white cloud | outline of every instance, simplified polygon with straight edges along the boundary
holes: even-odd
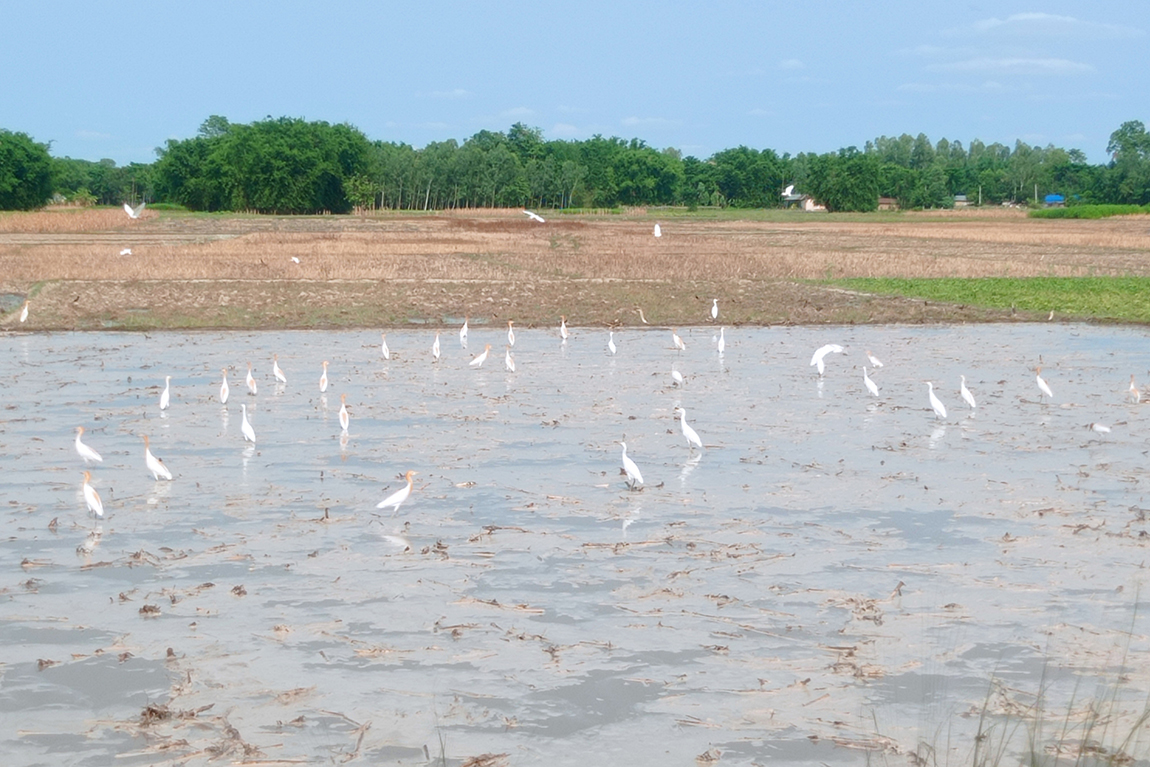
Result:
[[[928,83],[916,82],[900,84],[896,90],[906,92],[931,93],[1003,93],[1013,90],[997,81],[989,80],[977,85],[962,83]]]
[[[993,18],[983,20],[976,23],[973,29],[985,33],[1002,33],[1033,36],[1067,36],[1101,38],[1126,38],[1142,36],[1145,32],[1134,27],[1087,21],[1068,16],[1036,12],[1014,14],[1003,19]]]
[[[676,127],[681,124],[680,121],[657,117],[653,118],[641,118],[632,116],[623,119],[621,123],[626,126],[631,127],[660,128]]]
[[[791,58],[793,59],[787,59],[779,62],[778,67],[784,70],[796,70],[805,68],[804,63],[800,60]]]
[[[947,64],[930,65],[927,69],[935,71],[958,72],[990,72],[1009,75],[1064,75],[1081,74],[1095,71],[1094,66],[1065,59],[1049,58],[1002,58],[981,57]]]
[[[551,134],[560,137],[573,137],[579,134],[579,131],[576,126],[564,123],[556,123],[551,129]]]

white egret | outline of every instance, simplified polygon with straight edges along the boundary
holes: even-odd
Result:
[[[865,352],[867,357],[871,364],[872,368],[879,368],[883,367],[883,363],[879,359],[873,355],[869,349]]]
[[[434,341],[432,347],[432,352],[434,360],[438,361],[440,357],[440,353],[441,351],[440,346],[439,333],[437,332],[435,336]]]
[[[153,473],[155,481],[159,481],[160,476],[167,480],[172,480],[173,476],[162,460],[157,457],[150,451],[149,436],[144,434],[143,438],[145,446],[145,463],[148,471]]]
[[[282,384],[286,384],[287,381],[284,373],[278,364],[278,354],[273,354],[273,375],[276,381]]]
[[[21,311],[19,319],[19,323],[25,323],[28,317],[29,313],[30,300],[26,300],[23,305]]]
[[[247,417],[246,410],[246,404],[241,404],[242,416],[241,430],[245,441],[249,441],[254,444],[256,440],[254,430]]]
[[[972,410],[977,408],[976,401],[966,385],[964,375],[960,375],[960,395]]]
[[[512,327],[513,323],[513,320],[508,320],[508,327],[507,338],[509,346],[514,346],[515,342],[515,335]]]
[[[713,299],[713,303],[710,311],[712,320],[717,320],[718,315],[719,311],[718,309],[717,298]]]
[[[809,364],[816,367],[820,377],[824,374],[825,366],[824,358],[831,353],[844,353],[844,347],[837,344],[826,344],[815,351]]]
[[[296,264],[300,264],[300,259],[297,257],[293,256],[292,258],[291,256],[291,261]]]
[[[927,381],[930,402],[932,407],[938,418],[943,419],[947,419],[947,411],[944,405],[935,394],[933,390],[933,382]]]
[[[486,344],[483,352],[477,355],[469,362],[469,366],[473,368],[478,368],[482,366],[486,360],[491,346],[490,344]]]
[[[346,394],[341,394],[340,397],[341,405],[338,416],[341,428],[344,433],[348,433],[349,421],[349,413],[346,404]]]
[[[1129,389],[1130,397],[1134,404],[1140,403],[1140,399],[1141,397],[1139,389],[1135,385],[1135,375],[1131,373]]]
[[[405,473],[406,486],[392,494],[377,504],[376,508],[381,509],[389,507],[393,507],[395,512],[397,513],[401,504],[410,496],[413,484],[412,477],[419,472],[410,470]]]
[[[90,484],[91,475],[89,471],[84,471],[82,490],[86,505],[88,510],[94,513],[97,518],[102,518],[104,514],[103,504],[98,493]]]
[[[615,355],[617,351],[616,345],[613,339],[613,331],[609,331],[609,340],[607,346],[609,350],[611,355]]]
[[[165,387],[161,394],[160,399],[159,406],[161,410],[165,410],[169,407],[170,401],[170,380],[171,376],[165,376]]]
[[[653,229],[653,236],[657,238],[662,236],[660,224],[656,223]]]
[[[565,316],[561,316],[560,335],[562,340],[565,341],[568,339],[569,334],[567,326],[565,319]]]
[[[539,215],[532,211],[528,210],[524,210],[523,213],[529,217],[530,219],[539,223],[545,223],[545,219],[544,219]]]
[[[249,360],[245,381],[250,395],[256,395],[258,391],[257,383],[254,377],[252,369],[252,364]]]
[[[323,371],[319,382],[319,386],[321,393],[325,393],[328,387],[329,380],[328,379],[328,367],[329,363],[325,359],[322,363]]]
[[[724,354],[725,348],[725,328],[721,326],[719,338],[717,344],[717,351],[720,356]]]
[[[649,324],[644,315],[643,311],[641,307],[635,307],[643,324]]]
[[[672,378],[675,384],[681,387],[685,384],[685,378],[678,370],[673,367],[671,373]]]
[[[119,255],[122,256],[128,256],[132,255],[132,251],[131,248],[125,248],[120,251]]]
[[[390,360],[390,350],[386,341],[386,334],[381,334],[381,354],[385,360]]]
[[[867,389],[873,396],[878,397],[879,395],[879,390],[876,384],[868,375],[866,366],[862,366],[864,383]]]
[[[84,426],[78,426],[76,429],[75,449],[86,465],[90,462],[103,462],[102,456],[96,451],[87,445],[83,443],[81,437],[85,430]]]
[[[677,333],[676,329],[672,329],[672,338],[673,344],[676,349],[680,351],[685,351],[685,345],[681,337]]]
[[[684,408],[676,406],[675,411],[679,415],[682,434],[687,441],[690,449],[697,447],[702,450],[703,444],[698,434],[686,421],[686,413]]]
[[[1108,426],[1100,423],[1092,423],[1087,426],[1097,433],[1110,433],[1112,429]]]
[[[459,336],[461,344],[465,349],[467,345],[468,331],[468,319],[469,318],[465,317],[465,321],[459,332]]]
[[[627,454],[627,449],[625,441],[621,441],[622,451],[622,463],[628,482],[630,489],[634,490],[639,485],[645,484],[643,478],[639,469],[633,460]]]
[[[221,404],[226,404],[230,393],[230,389],[227,378],[227,368],[221,368],[222,377],[222,381],[219,393]]]
[[[1041,376],[1041,365],[1036,370],[1036,382],[1041,393],[1052,400],[1053,396],[1052,392],[1046,381]]]
[[[129,217],[134,220],[139,218],[147,203],[143,202],[137,207],[133,208],[125,201],[123,208]]]
[[[505,366],[507,370],[511,372],[515,372],[515,364],[514,360],[511,355],[510,346],[507,345],[505,355]]]

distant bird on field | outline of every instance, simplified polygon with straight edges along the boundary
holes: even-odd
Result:
[[[256,395],[258,392],[258,387],[252,371],[252,364],[249,360],[245,381],[247,387],[250,395]]]
[[[1036,368],[1036,382],[1041,393],[1052,400],[1053,396],[1052,392],[1048,384],[1041,376],[1041,367]]]
[[[132,208],[129,204],[125,202],[122,207],[131,219],[138,219],[146,206],[146,202],[142,202],[137,208]]]
[[[703,444],[698,434],[686,421],[686,416],[685,409],[676,406],[675,411],[679,416],[681,430],[684,437],[687,441],[690,449],[692,450],[696,447],[702,450]]]
[[[412,477],[419,472],[410,470],[405,473],[406,486],[392,494],[377,504],[376,508],[383,509],[389,507],[393,507],[395,512],[398,512],[400,506],[410,496],[413,486]]]
[[[1135,377],[1132,373],[1130,377],[1129,391],[1131,400],[1136,404],[1140,403],[1140,399],[1141,397],[1139,389],[1135,386]]]
[[[247,417],[246,408],[246,404],[241,404],[242,418],[241,429],[245,442],[249,441],[254,444],[256,440],[254,430]]]
[[[386,334],[381,334],[381,354],[385,360],[390,360],[390,350],[386,341]]]
[[[165,386],[161,394],[160,399],[159,406],[162,411],[168,409],[170,401],[170,382],[171,376],[165,376]]]
[[[685,351],[685,344],[680,336],[678,335],[676,330],[672,328],[672,338],[673,346],[679,351]]]
[[[90,511],[98,518],[102,518],[104,514],[103,504],[97,491],[89,484],[91,477],[90,472],[86,471],[83,474],[83,482],[82,489],[87,508]]]
[[[568,340],[569,334],[566,322],[565,316],[561,316],[560,335],[562,340],[564,341]]]
[[[222,382],[219,393],[221,404],[226,405],[230,393],[230,389],[227,378],[227,369],[224,367],[221,371],[222,375]]]
[[[439,334],[437,331],[432,347],[432,352],[434,360],[438,361],[440,357],[440,347]]]
[[[933,390],[933,382],[927,381],[929,396],[929,400],[934,411],[937,417],[945,420],[947,417],[947,411],[944,405],[935,394]]]
[[[657,238],[662,236],[660,225],[656,223],[653,229],[653,236]]]
[[[625,474],[627,476],[629,488],[633,490],[645,483],[639,469],[633,460],[627,456],[627,452],[626,443],[621,441],[622,451],[622,462]]]
[[[75,449],[84,461],[86,466],[90,461],[99,462],[103,461],[102,456],[96,451],[84,443],[81,438],[85,430],[84,426],[78,426],[76,429]]]
[[[515,342],[515,335],[512,327],[513,323],[513,320],[508,320],[508,328],[507,335],[508,345],[514,346]]]
[[[125,248],[120,251],[120,256],[128,256],[132,255],[132,251],[131,248]]]
[[[30,300],[26,300],[23,305],[20,315],[19,319],[20,323],[24,323],[27,319],[29,314],[29,310]]]
[[[880,368],[884,366],[882,362],[878,358],[873,355],[868,348],[865,353],[873,368]]]
[[[276,381],[282,384],[286,384],[287,381],[284,373],[278,364],[278,354],[273,354],[273,375]]]
[[[713,303],[710,311],[712,320],[717,320],[719,311],[718,309],[717,298],[713,299]]]
[[[879,390],[876,384],[868,375],[866,366],[862,366],[864,383],[867,389],[873,396],[878,397],[879,395]]]
[[[505,366],[507,370],[511,372],[515,372],[515,363],[510,351],[511,347],[507,345],[505,355]]]
[[[300,259],[297,257],[293,256],[292,258],[291,256],[291,261],[296,264],[300,264]]]
[[[148,471],[153,473],[155,481],[159,481],[161,477],[168,480],[172,480],[173,476],[162,460],[157,457],[151,452],[148,435],[144,435],[143,438],[145,446],[145,463]]]
[[[972,410],[976,409],[976,401],[966,385],[965,376],[961,374],[960,391],[961,396]]]
[[[617,348],[615,343],[613,339],[613,331],[609,331],[609,335],[608,348],[611,354],[614,355],[616,354]]]
[[[478,368],[483,365],[487,358],[491,347],[490,344],[486,344],[484,351],[477,355],[469,362],[469,367]]]

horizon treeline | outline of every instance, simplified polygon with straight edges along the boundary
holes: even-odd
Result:
[[[1031,202],[1050,193],[1062,194],[1072,203],[1150,204],[1150,135],[1141,121],[1126,121],[1110,136],[1107,164],[1090,165],[1081,150],[1031,145],[931,140],[925,134],[882,137],[834,152],[787,154],[741,146],[698,159],[672,148],[656,149],[640,139],[596,136],[583,140],[546,140],[541,130],[516,122],[506,133],[482,130],[461,143],[451,139],[417,149],[405,143],[371,140],[352,125],[279,117],[239,125],[216,115],[205,120],[195,138],[166,141],[155,162],[118,166],[113,162],[50,157],[48,147],[23,134],[0,130],[0,209],[30,209],[60,198],[83,205],[146,201],[176,204],[198,211],[248,211],[285,214],[337,213],[376,208],[403,210],[504,207],[561,208],[609,208],[637,206],[776,208],[784,205],[783,192],[790,185],[836,211],[874,211],[881,196],[894,198],[903,209],[952,208],[956,195],[965,195],[971,203]]]

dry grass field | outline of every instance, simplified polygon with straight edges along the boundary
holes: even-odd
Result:
[[[391,327],[413,323],[450,324],[467,315],[477,323],[511,320],[524,327],[556,324],[561,314],[573,325],[640,325],[639,307],[652,325],[707,323],[712,298],[719,298],[724,324],[980,321],[1009,317],[998,311],[857,293],[807,282],[835,277],[1004,277],[1111,275],[1150,276],[1150,220],[1140,215],[1091,221],[1027,219],[1021,211],[998,210],[843,217],[795,213],[733,219],[680,215],[551,216],[544,225],[509,210],[347,217],[285,217],[147,212],[134,222],[119,210],[48,211],[0,215],[0,293],[9,294],[1,324],[13,328],[21,297],[29,295],[35,308],[26,327],[38,329],[249,327]],[[663,238],[651,236],[655,220],[661,220]]]

